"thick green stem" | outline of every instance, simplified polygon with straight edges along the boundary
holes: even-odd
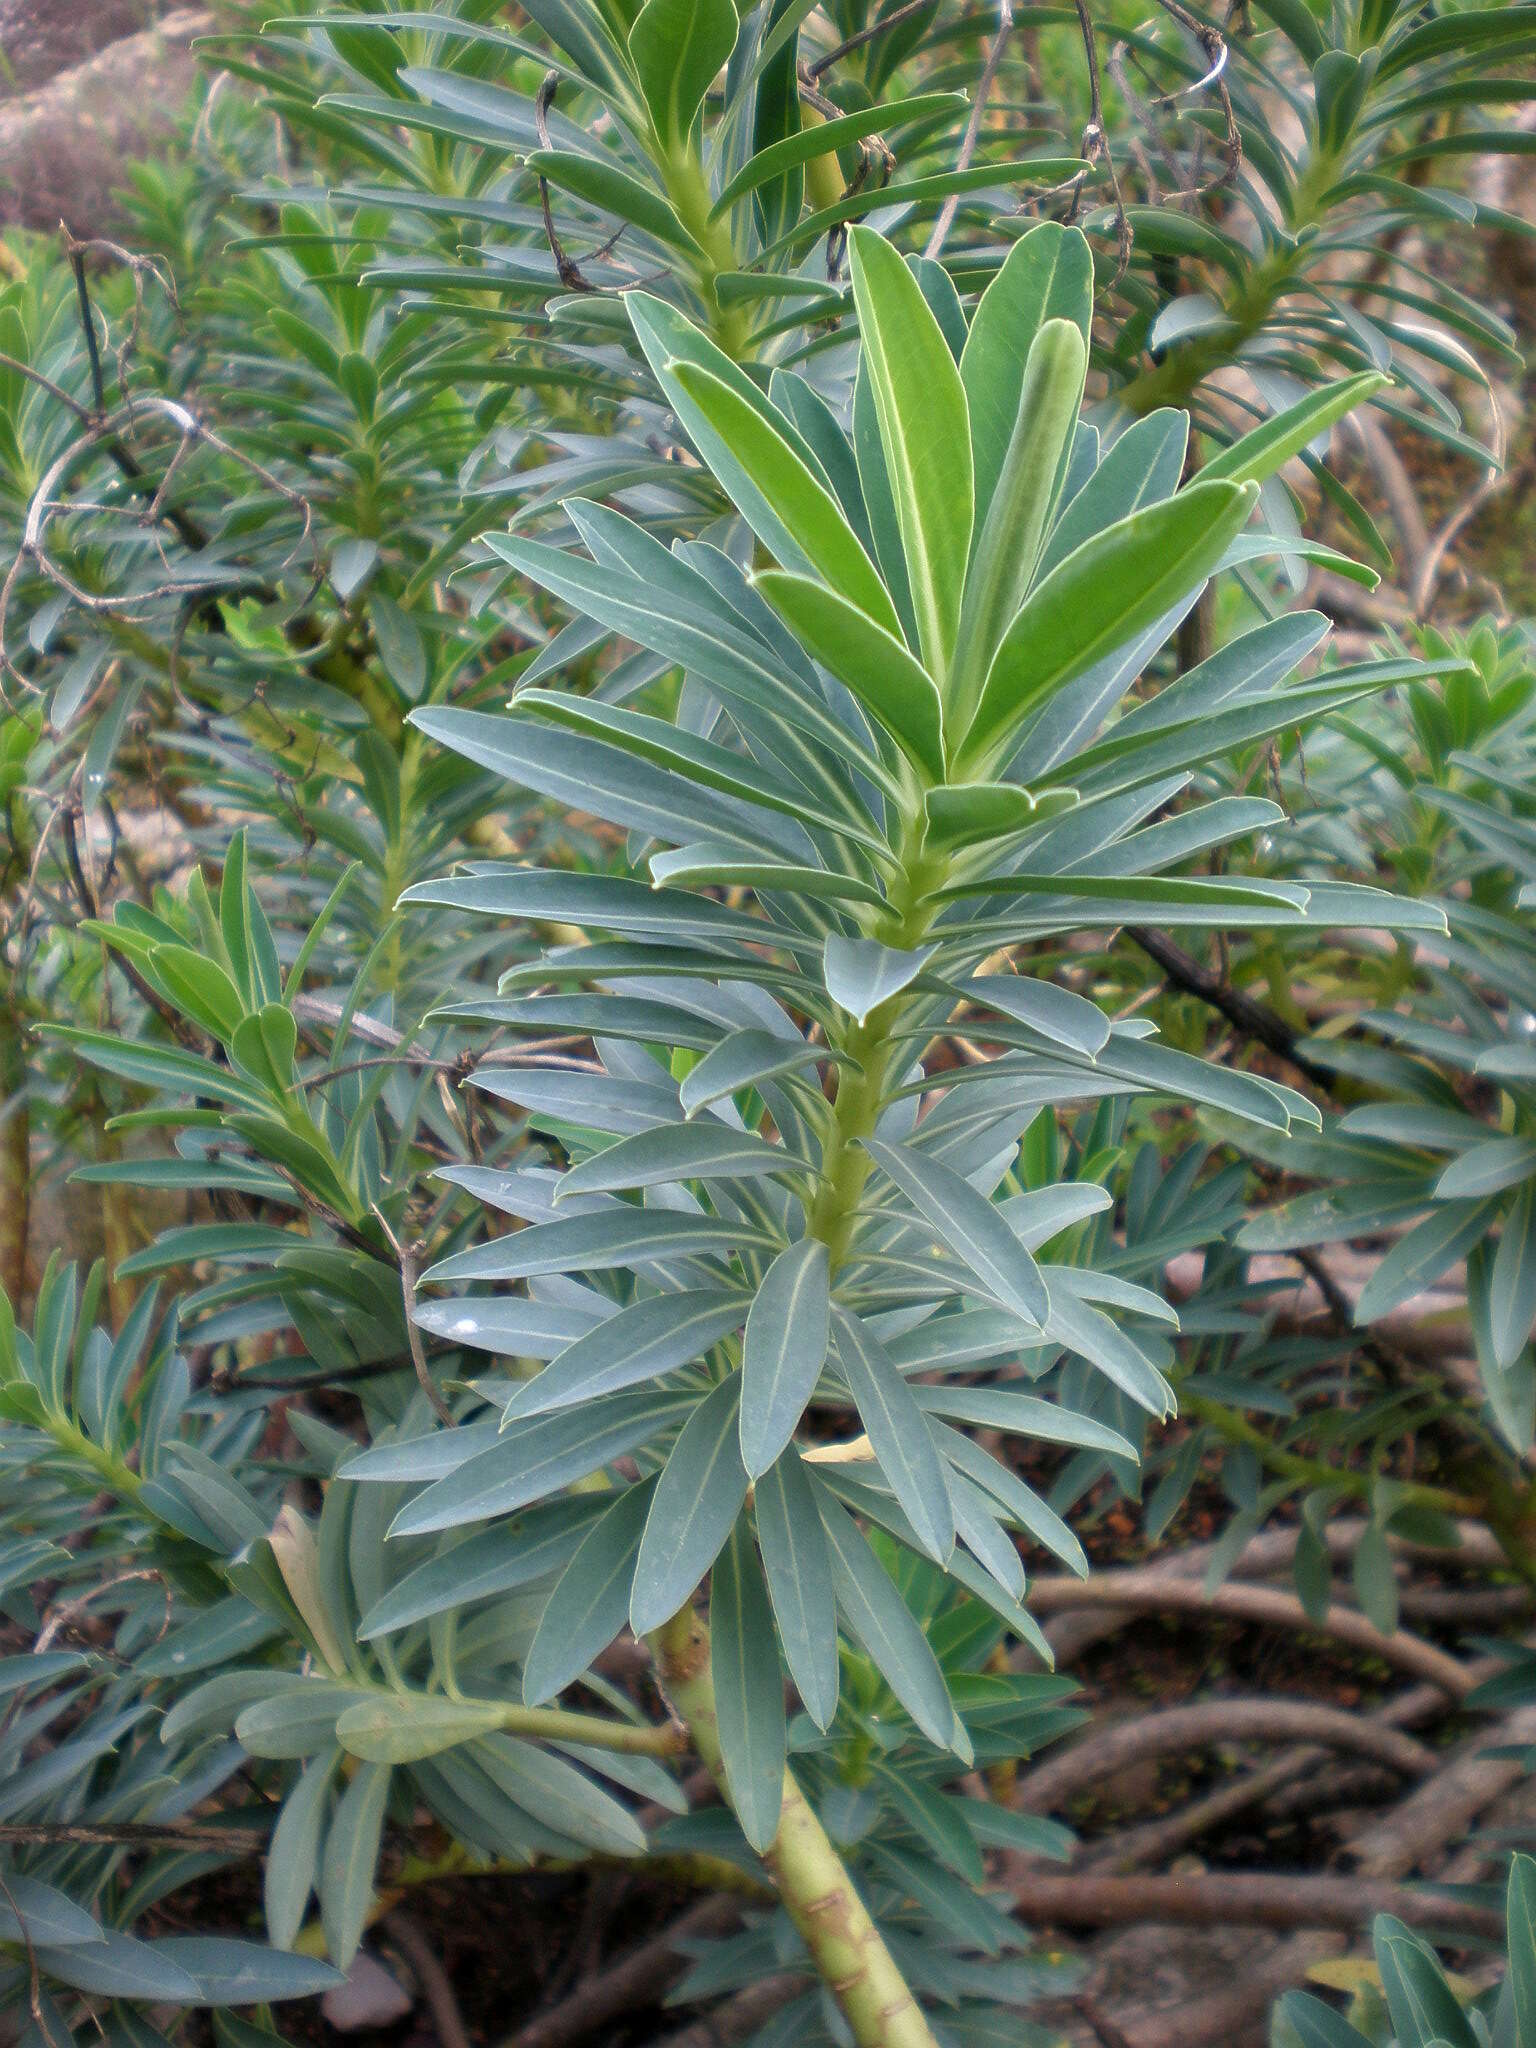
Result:
[[[829,1035],[834,1048],[848,1057],[835,1071],[833,1115],[823,1147],[820,1190],[808,1221],[809,1234],[826,1242],[834,1272],[846,1251],[856,1213],[872,1164],[862,1142],[873,1134],[885,1102],[894,1063],[901,1048],[898,1029],[907,1001],[899,994],[873,1010],[862,1023]],[[947,877],[941,866],[922,856],[923,816],[917,807],[902,834],[898,871],[891,883],[885,928],[877,934],[884,944],[904,951],[922,944],[934,916],[933,892]]]
[[[706,175],[696,154],[686,148],[673,157],[661,156],[667,193],[676,214],[701,252],[694,265],[695,284],[709,311],[710,333],[719,347],[735,361],[744,358],[753,330],[747,306],[721,307],[716,289],[716,278],[736,266],[736,256],[727,222],[711,218],[712,200]]]
[[[499,1704],[499,1726],[508,1733],[557,1742],[575,1742],[617,1753],[673,1757],[687,1750],[689,1743],[683,1729],[673,1724],[638,1724],[552,1708],[529,1708]]]
[[[938,2048],[933,2034],[827,1834],[800,1789],[792,1771],[786,1767],[779,1827],[765,1858],[780,1899],[847,2022],[857,2048]],[[729,1802],[718,1735],[707,1628],[690,1606],[650,1637],[663,1689],[690,1731],[699,1754]]]

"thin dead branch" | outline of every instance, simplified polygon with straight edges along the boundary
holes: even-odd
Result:
[[[1154,1581],[1135,1572],[1107,1571],[1086,1582],[1064,1576],[1035,1579],[1030,1590],[1031,1609],[1038,1618],[1076,1607],[1117,1608],[1129,1611],[1187,1615],[1239,1621],[1323,1635],[1437,1685],[1451,1698],[1463,1698],[1475,1682],[1465,1665],[1430,1643],[1401,1630],[1386,1635],[1356,1610],[1333,1603],[1315,1620],[1295,1596],[1266,1587],[1227,1583],[1208,1593],[1201,1584],[1173,1579]]]

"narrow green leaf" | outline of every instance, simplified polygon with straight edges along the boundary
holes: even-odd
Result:
[[[1521,1186],[1504,1219],[1488,1290],[1488,1308],[1494,1358],[1500,1369],[1507,1370],[1521,1354],[1529,1340],[1536,1317],[1536,1182],[1528,1181]]]
[[[1218,453],[1199,472],[1197,481],[1229,480],[1237,483],[1258,482],[1272,475],[1340,419],[1392,382],[1391,378],[1373,370],[1319,388],[1273,416]]]
[[[678,1092],[685,1116],[692,1119],[713,1104],[742,1090],[816,1063],[826,1051],[801,1040],[749,1026],[726,1036],[689,1071]]]
[[[1496,1220],[1500,1206],[1495,1197],[1440,1204],[1430,1216],[1391,1246],[1369,1277],[1355,1306],[1356,1324],[1369,1323],[1431,1285],[1452,1262],[1464,1256]]]
[[[58,1947],[38,1945],[33,1956],[46,1976],[90,1994],[173,2004],[196,2004],[201,1998],[201,1986],[192,1972],[164,1951],[166,1944],[140,1941],[111,1928],[102,1928],[98,1941]]]
[[[331,1780],[338,1760],[334,1750],[317,1755],[307,1766],[285,1801],[269,1845],[264,1874],[264,1902],[269,1936],[275,1948],[292,1949],[317,1877],[321,1836],[325,1821]]]
[[[688,1397],[649,1388],[610,1396],[580,1408],[519,1420],[500,1433],[499,1440],[420,1493],[397,1514],[389,1533],[395,1536],[422,1534],[483,1521],[541,1500],[644,1444],[677,1417]]]
[[[852,1518],[824,1482],[812,1475],[811,1484],[828,1544],[839,1608],[903,1707],[929,1741],[970,1761],[970,1744],[949,1695],[941,1669],[915,1617]]]
[[[973,525],[974,495],[970,425],[960,373],[915,277],[891,244],[867,228],[853,228],[850,237],[850,270],[888,474],[893,492],[925,666],[940,681],[948,676],[954,652]]]
[[[892,636],[899,639],[900,626],[888,593],[831,491],[800,457],[785,434],[780,432],[731,386],[701,365],[676,360],[667,368],[720,438],[754,487],[737,506],[765,544],[778,549],[785,534],[794,544],[785,568],[810,571]],[[756,522],[752,513],[760,501],[771,509],[772,520]],[[730,474],[720,479],[730,489]]]
[[[1275,2010],[1278,2019],[1291,2029],[1302,2048],[1370,2048],[1370,2038],[1357,2030],[1321,2000],[1308,1993],[1293,1991],[1284,1994]],[[1311,20],[1302,0],[1296,0],[1297,10]],[[1269,12],[1276,0],[1257,0]]]
[[[1536,2041],[1536,1860],[1518,1851],[1511,1858],[1506,1900],[1510,1987],[1515,2016],[1515,2048],[1527,2048]]]
[[[152,1946],[164,1961],[173,1961],[191,1973],[199,1984],[200,2003],[214,2007],[253,2006],[311,1997],[341,1986],[341,1974],[319,1958],[273,1950],[264,1944],[221,1936],[177,1935],[163,1937]]]
[[[525,1703],[533,1707],[549,1700],[580,1676],[620,1634],[628,1615],[635,1563],[656,1483],[650,1480],[629,1486],[588,1532],[552,1589],[524,1661],[523,1686]]]
[[[1002,751],[1026,715],[1081,672],[1153,624],[1208,576],[1257,503],[1258,485],[1195,484],[1173,498],[1131,514],[1073,552],[1035,588],[1012,623],[989,670],[975,716],[961,743],[959,768],[982,762]]]
[[[337,1718],[336,1740],[348,1753],[374,1763],[401,1764],[429,1757],[495,1730],[502,1714],[493,1703],[455,1700],[432,1694],[392,1694],[358,1702]]]
[[[505,1422],[565,1409],[666,1374],[692,1363],[739,1326],[749,1304],[746,1294],[718,1288],[641,1298],[582,1334],[555,1356],[546,1368],[514,1393],[505,1410]]]
[[[777,1831],[783,1792],[786,1750],[784,1692],[772,1611],[746,1517],[737,1519],[715,1564],[710,1593],[710,1664],[717,1711],[717,1726],[731,1806],[749,1842],[761,1853],[768,1849]]]
[[[871,1012],[910,985],[936,951],[935,945],[906,950],[888,947],[874,940],[833,934],[827,938],[824,953],[824,979],[828,994],[862,1026]]]
[[[810,1717],[823,1731],[830,1726],[838,1704],[839,1676],[836,1605],[827,1543],[810,1483],[797,1451],[790,1445],[770,1470],[757,1479],[754,1490],[758,1534],[772,1605],[791,1678]]]
[[[631,1624],[637,1635],[658,1627],[680,1609],[711,1567],[745,1500],[749,1480],[741,1460],[738,1428],[741,1376],[734,1372],[694,1409],[680,1433],[656,1487],[639,1552],[630,1602]]]
[[[700,254],[699,245],[660,192],[613,163],[569,151],[537,149],[527,157],[528,168],[597,209],[693,256]]]
[[[932,677],[897,638],[885,631],[857,607],[816,581],[782,570],[760,571],[752,581],[809,651],[845,685],[860,704],[930,778],[944,777],[944,739],[940,692]]]
[[[1036,1264],[998,1212],[959,1172],[911,1147],[867,1139],[867,1150],[937,1235],[967,1266],[998,1303],[1019,1316],[1027,1330],[1042,1330],[1050,1311],[1049,1297]]]
[[[387,1764],[365,1763],[358,1769],[336,1807],[326,1839],[321,1868],[319,1895],[328,1951],[339,1969],[349,1968],[360,1943],[370,1905],[391,1771]]]
[[[233,981],[218,962],[189,947],[165,945],[155,947],[149,956],[152,969],[177,1007],[213,1036],[228,1044],[245,1011],[245,1004]]]
[[[1047,221],[1033,226],[1016,243],[978,301],[959,366],[970,418],[974,464],[977,526],[985,521],[1018,414],[1027,361],[1038,330],[1050,319],[1072,320],[1086,340],[1092,316],[1093,258],[1082,231]]]
[[[1399,2048],[1478,2048],[1478,2039],[1432,1952],[1403,1923],[1388,1915],[1379,1915],[1372,1927],[1373,1946],[1384,1992]]]
[[[519,1588],[559,1571],[569,1560],[596,1514],[598,1498],[583,1496],[548,1503],[511,1523],[501,1523],[444,1549],[400,1578],[363,1615],[357,1629],[358,1641],[368,1641],[453,1608],[466,1609],[476,1602]]]
[[[829,1319],[829,1264],[826,1244],[806,1237],[779,1254],[768,1270],[747,1317],[741,1371],[740,1440],[742,1460],[749,1477],[756,1480],[774,1464],[791,1438],[822,1371],[827,1352]]]
[[[739,23],[733,0],[646,0],[629,31],[628,50],[659,140],[674,152],[685,143],[709,86],[730,57],[736,41]]]
[[[785,1148],[748,1132],[709,1120],[655,1128],[619,1141],[565,1172],[555,1192],[556,1205],[572,1196],[632,1190],[650,1186],[722,1178],[749,1178],[809,1171],[809,1164]]]
[[[935,1857],[979,1890],[985,1884],[985,1869],[980,1847],[968,1826],[963,1802],[897,1767],[878,1760],[873,1765],[873,1776],[880,1792]]]
[[[564,1758],[523,1739],[501,1734],[487,1738],[470,1752],[500,1790],[542,1824],[604,1855],[632,1856],[644,1850],[644,1835],[633,1815]]]
[[[905,1511],[922,1549],[938,1563],[944,1564],[955,1546],[955,1516],[942,1461],[925,1415],[875,1335],[864,1322],[840,1308],[834,1311],[833,1326],[838,1364],[853,1396],[881,1472]]]
[[[1039,329],[1030,350],[1017,412],[991,504],[980,532],[966,585],[952,698],[954,726],[963,731],[992,659],[1033,580],[1050,519],[1060,492],[1083,391],[1087,365],[1087,343],[1073,321],[1052,318]]]
[[[935,92],[857,110],[797,131],[757,151],[727,182],[714,203],[710,218],[717,219],[740,198],[811,159],[822,157],[877,132],[888,136],[899,128],[946,114],[958,117],[968,105],[963,93]]]

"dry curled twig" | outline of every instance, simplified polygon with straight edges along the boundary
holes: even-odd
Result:
[[[308,605],[325,574],[314,538],[314,514],[309,501],[256,458],[234,446],[179,401],[151,394],[135,399],[132,417],[127,406],[96,418],[57,457],[41,479],[28,505],[19,548],[0,587],[0,678],[10,677],[30,695],[39,695],[36,685],[18,668],[9,651],[6,629],[19,576],[29,565],[83,610],[129,620],[166,599],[207,601],[207,588],[172,576],[162,584],[120,593],[96,593],[85,588],[51,556],[47,544],[49,529],[58,518],[104,509],[94,502],[58,496],[71,472],[89,454],[102,448],[116,460],[127,452],[121,436],[140,413],[168,422],[178,435],[164,476],[139,518],[147,528],[163,520],[178,525],[165,501],[166,486],[194,444],[206,446],[258,480],[286,502],[299,517],[301,530],[278,568],[288,568],[308,542],[311,550],[311,581],[298,606]],[[208,541],[199,529],[192,535],[178,526],[182,538],[201,549]],[[130,455],[132,481],[142,481],[146,473]]]
[[[457,1427],[457,1421],[449,1405],[433,1381],[415,1320],[416,1292],[418,1273],[414,1248],[404,1245],[376,1203],[372,1210],[395,1256],[399,1268],[408,1348],[416,1378],[433,1411],[447,1428]]]
[[[1089,120],[1082,133],[1080,151],[1085,167],[1072,182],[1071,197],[1065,217],[1070,222],[1076,218],[1090,170],[1102,167],[1111,189],[1117,249],[1117,266],[1113,282],[1117,285],[1128,267],[1133,246],[1133,236],[1104,115],[1103,92],[1096,33],[1086,0],[1074,0],[1089,80],[1090,102]]]
[[[1000,0],[998,28],[988,48],[955,166],[956,173],[963,173],[970,167],[979,141],[982,121],[1014,23],[1012,0]],[[959,195],[952,191],[946,198],[924,251],[925,258],[938,260],[956,215]]]

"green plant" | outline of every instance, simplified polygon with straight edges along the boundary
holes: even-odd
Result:
[[[527,1281],[527,1304],[463,1293],[428,1310],[429,1325],[501,1351],[556,1275],[581,1329],[538,1375],[508,1389],[497,1441],[437,1436],[367,1452],[350,1477],[434,1479],[394,1520],[401,1537],[476,1524],[547,1497],[624,1450],[642,1461],[551,1593],[524,1670],[530,1704],[571,1683],[625,1620],[653,1642],[662,1679],[863,2044],[929,2038],[885,1948],[864,1931],[853,1954],[819,1955],[812,1903],[834,1880],[786,1760],[780,1654],[813,1721],[835,1712],[839,1626],[860,1641],[923,1736],[965,1758],[971,1742],[926,1644],[902,1617],[855,1517],[929,1558],[1036,1644],[1009,1523],[1076,1562],[1066,1529],[966,1426],[1133,1453],[1134,1416],[1169,1412],[1162,1299],[1109,1273],[1034,1257],[1110,1200],[1089,1181],[1040,1185],[1020,1171],[1017,1142],[1043,1102],[1171,1088],[1281,1130],[1315,1113],[1292,1091],[1172,1053],[1059,987],[986,965],[1072,927],[1124,921],[1440,925],[1440,914],[1337,884],[1316,891],[1165,873],[1276,814],[1255,799],[1174,804],[1209,754],[1367,695],[1412,663],[1281,682],[1317,635],[1279,620],[1099,731],[1127,684],[1234,546],[1268,474],[1357,392],[1326,393],[1245,440],[1180,491],[1185,422],[1162,414],[1097,461],[1096,436],[1078,430],[1091,271],[1081,236],[1044,225],[1023,240],[978,305],[958,361],[914,270],[877,237],[855,229],[850,252],[863,341],[853,441],[781,371],[765,396],[696,328],[639,294],[628,308],[679,418],[770,561],[746,574],[728,545],[664,548],[619,514],[582,500],[564,508],[591,556],[492,535],[491,550],[597,623],[685,669],[701,700],[686,721],[538,688],[520,691],[510,717],[421,711],[423,730],[532,790],[582,802],[634,834],[649,882],[493,865],[411,891],[414,902],[580,925],[589,937],[516,968],[499,999],[455,1006],[509,1030],[591,1032],[599,1066],[514,1082],[515,1097],[567,1147],[565,1175],[459,1168],[455,1178],[527,1225],[435,1265],[436,1284]],[[999,1053],[963,1067],[938,1059],[960,1004]],[[798,1437],[808,1406],[854,1430],[826,1449]],[[954,1382],[1015,1360],[1036,1391]],[[986,413],[1015,424],[974,463],[972,422]],[[690,1603],[713,1566],[708,1630]]]
[[[1384,1914],[1376,1919],[1372,1932],[1375,1971],[1361,1979],[1346,2018],[1311,1993],[1289,1992],[1277,2003],[1271,2027],[1271,2048],[1441,2048],[1520,2047],[1536,2016],[1536,1953],[1531,1936],[1532,1909],[1536,1901],[1536,1865],[1527,1854],[1511,1857],[1506,1893],[1507,1967],[1495,1989],[1470,1997],[1468,1988],[1452,1981],[1430,1947],[1400,1921]]]
[[[1369,586],[1374,572],[1300,530],[1317,512],[1387,565],[1340,421],[1363,405],[1485,466],[1462,387],[1514,362],[1512,333],[1464,287],[1466,228],[1514,225],[1459,189],[1463,161],[1523,145],[1492,110],[1520,101],[1533,13],[1353,5],[1116,30],[1077,13],[695,5],[378,8],[291,5],[213,46],[228,79],[166,162],[133,170],[131,253],[21,244],[26,274],[0,290],[0,512],[11,533],[0,754],[0,1281],[32,1335],[0,1336],[0,1610],[29,1656],[0,1659],[0,2001],[29,2008],[41,2040],[151,2038],[146,2006],[215,2003],[219,2048],[273,2040],[223,2009],[315,1989],[412,1890],[478,1874],[583,1886],[605,1865],[741,1900],[742,1930],[698,1952],[681,1994],[699,2001],[789,1971],[801,1988],[761,2040],[964,2044],[1035,2038],[1019,2009],[1069,1979],[1015,1924],[994,1852],[1061,1853],[1062,1832],[1007,1804],[1019,1770],[1079,1717],[1028,1607],[1026,1563],[1080,1573],[1110,1534],[1216,1523],[1209,1583],[1290,1503],[1301,1601],[1325,1620],[1341,1505],[1364,1510],[1353,1591],[1383,1630],[1396,1623],[1402,1550],[1476,1517],[1526,1575],[1529,1352],[1499,1364],[1488,1314],[1531,1176],[1492,1192],[1471,1257],[1490,1408],[1343,1326],[1298,1338],[1251,1259],[1297,1227],[1272,1170],[1309,1177],[1350,1233],[1420,1217],[1401,1257],[1443,1242],[1445,1169],[1509,1172],[1523,1143],[1529,660],[1519,629],[1418,629],[1341,666],[1284,594],[1312,565]],[[103,1262],[38,1271],[34,1189],[69,1172],[99,1213]],[[269,1953],[162,1934],[165,1913],[258,1912],[240,1868],[266,1848]],[[687,1760],[708,1764],[726,1804],[687,1810]],[[1402,574],[1419,609],[1435,592],[1441,542]]]

